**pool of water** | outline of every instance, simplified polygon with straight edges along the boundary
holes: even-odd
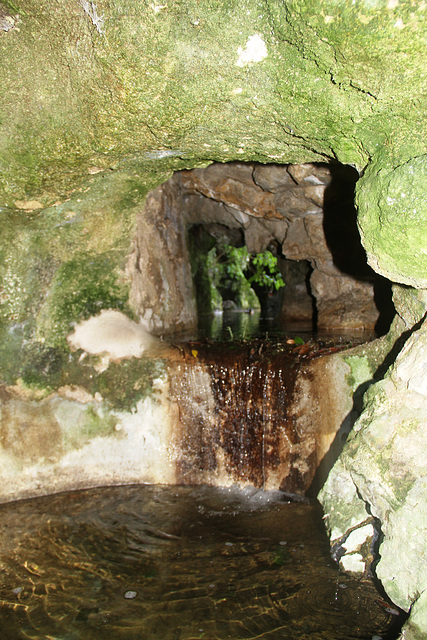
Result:
[[[279,492],[198,487],[131,486],[87,490],[0,505],[0,552],[2,569],[0,580],[0,636],[2,640],[196,640],[256,639],[275,640],[344,640],[394,637],[392,629],[396,621],[393,610],[384,603],[369,579],[354,579],[339,572],[329,553],[329,546],[323,526],[321,507],[316,503],[288,503]]]
[[[217,342],[229,342],[233,340],[274,339],[281,339],[285,336],[300,336],[305,340],[317,335],[321,339],[340,339],[358,344],[372,340],[375,336],[374,332],[361,329],[348,329],[314,332],[311,322],[302,322],[284,325],[278,323],[276,318],[266,317],[256,310],[249,313],[243,311],[236,310],[213,314],[207,314],[199,317],[197,335],[185,336],[189,339],[207,339]]]

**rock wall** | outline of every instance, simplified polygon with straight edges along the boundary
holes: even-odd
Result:
[[[372,268],[403,287],[394,289],[395,305],[400,315],[381,347],[390,353],[379,366],[358,427],[331,476],[324,494],[325,505],[353,505],[348,519],[356,525],[366,517],[365,501],[380,520],[385,534],[379,571],[391,596],[412,612],[403,637],[422,640],[427,630],[425,597],[419,570],[426,558],[418,544],[425,493],[421,493],[422,466],[417,457],[425,401],[416,374],[423,358],[424,328],[417,325],[423,316],[427,266],[425,184],[426,149],[425,88],[425,3],[417,0],[276,0],[237,2],[170,2],[159,5],[131,0],[85,3],[72,0],[2,0],[0,10],[0,111],[1,316],[0,370],[7,388],[3,397],[5,440],[16,454],[29,448],[21,444],[51,392],[85,382],[89,391],[129,410],[129,402],[144,402],[159,374],[153,362],[111,363],[105,371],[98,371],[70,351],[66,339],[75,324],[106,309],[141,310],[146,322],[158,327],[155,314],[173,324],[173,313],[149,286],[143,296],[132,287],[126,267],[135,232],[142,252],[146,196],[177,171],[232,161],[288,164],[335,163],[354,166],[361,176],[356,189],[359,230]],[[175,273],[163,274],[160,265],[152,265],[153,282],[171,281],[182,287],[186,268],[180,256]],[[150,229],[148,238],[168,253],[177,228]],[[14,458],[2,456],[2,485],[13,489]],[[112,428],[97,410],[81,431]],[[25,397],[31,404],[26,420],[15,421],[13,406]],[[189,322],[194,305],[177,303],[177,321]],[[365,371],[363,390],[369,383],[368,355],[351,363]],[[254,245],[265,230],[259,222],[246,240]],[[58,470],[58,480],[68,473],[77,483],[72,464]],[[393,425],[404,450],[398,453],[388,424]],[[135,245],[132,264],[136,274],[142,263]],[[46,421],[53,443],[58,442],[55,423]],[[373,466],[368,469],[356,449],[359,444]],[[348,521],[337,524],[338,531],[346,536]],[[411,526],[416,533],[416,550],[411,545]],[[108,480],[108,463],[98,475]],[[376,452],[380,443],[386,466]],[[328,290],[321,280],[313,288]],[[78,411],[86,413],[82,395]],[[83,459],[77,448],[71,459]],[[393,540],[405,541],[396,550]]]
[[[136,314],[150,331],[175,333],[187,329],[194,329],[197,325],[196,304],[186,237],[186,232],[183,218],[180,214],[179,198],[170,180],[148,194],[144,209],[138,217],[134,244],[127,268],[131,284],[130,289],[130,303]]]
[[[379,547],[376,551],[375,573],[393,602],[406,611],[411,610],[411,617],[402,634],[403,638],[421,638],[425,632],[425,609],[426,575],[425,569],[427,520],[426,479],[427,468],[425,455],[426,445],[427,400],[426,375],[427,324],[426,320],[427,298],[424,291],[415,296],[411,291],[395,287],[395,304],[400,314],[394,324],[400,326],[393,336],[398,337],[393,349],[399,355],[385,358],[393,363],[384,376],[368,388],[363,398],[364,408],[348,438],[340,457],[331,472],[319,496],[326,513],[326,521],[334,547],[343,568],[353,571],[367,570],[372,560],[372,550],[366,546],[366,541],[381,535]]]
[[[348,167],[307,164],[299,165],[264,165],[234,162],[227,164],[214,163],[207,168],[179,172],[148,196],[144,211],[139,215],[134,249],[127,269],[131,279],[131,303],[136,314],[154,330],[174,332],[194,327],[196,323],[194,300],[186,239],[188,226],[192,224],[215,225],[214,233],[218,233],[220,224],[224,229],[241,229],[248,251],[261,254],[273,242],[279,245],[281,254],[290,260],[310,262],[312,272],[305,291],[314,297],[319,329],[374,329],[379,313],[374,299],[377,276],[367,265],[357,230],[353,200],[355,173]],[[286,300],[291,309],[283,308],[283,315],[292,313],[292,301]]]
[[[250,343],[239,348],[209,351],[209,347],[185,345],[172,346],[148,334],[143,327],[117,311],[107,310],[79,324],[68,340],[72,351],[78,351],[86,376],[71,384],[63,385],[44,398],[21,384],[0,388],[0,446],[1,502],[92,486],[129,483],[208,484],[215,486],[248,485],[303,495],[322,481],[333,462],[328,457],[332,446],[339,447],[354,422],[353,390],[371,374],[370,362],[378,356],[373,342],[362,356],[357,348],[309,359],[263,344],[256,359]],[[353,376],[354,359],[363,361],[362,376]]]

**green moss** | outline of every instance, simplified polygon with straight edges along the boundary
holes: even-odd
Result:
[[[390,158],[413,157],[422,153],[424,123],[419,114],[424,94],[422,73],[424,12],[410,0],[401,0],[393,9],[385,2],[310,0],[249,0],[242,11],[240,2],[200,2],[192,0],[157,7],[145,1],[103,2],[103,35],[80,5],[68,0],[19,1],[15,3],[20,16],[19,28],[3,34],[0,43],[2,89],[0,111],[4,114],[0,142],[1,185],[6,199],[38,193],[46,196],[80,183],[90,165],[106,166],[120,158],[161,152],[183,157],[191,166],[206,160],[248,160],[296,162],[337,158],[363,168],[380,150]],[[255,33],[263,39],[268,54],[263,60],[237,65],[239,53]]]
[[[70,354],[66,349],[48,347],[40,342],[31,344],[14,362],[14,366],[4,372],[5,381],[12,384],[19,380],[21,386],[34,393],[37,398],[46,396],[64,386],[81,387],[93,396],[98,392],[111,409],[129,411],[135,408],[138,402],[153,393],[153,381],[164,374],[165,366],[164,361],[145,358],[132,358],[118,362],[112,362],[105,371],[99,372],[97,358],[88,356],[81,362],[80,357],[81,353]]]
[[[128,294],[128,285],[121,281],[121,275],[115,267],[114,258],[110,253],[98,255],[87,255],[77,256],[72,260],[64,264],[56,271],[49,294],[39,319],[38,336],[49,346],[58,347],[66,347],[66,336],[71,332],[73,323],[97,314],[103,309],[117,309],[130,311],[127,306]]]
[[[407,327],[412,327],[422,319],[427,310],[427,291],[405,286],[394,284],[393,287],[393,303],[399,316],[403,318]]]
[[[375,371],[376,367],[368,357],[364,355],[354,355],[350,356],[344,356],[344,360],[350,367],[350,373],[345,377],[351,389],[354,391],[361,385],[372,379]]]
[[[64,379],[64,367],[67,367],[70,363],[66,350],[47,346],[37,342],[29,344],[25,352],[25,356],[22,360],[19,367],[14,372],[16,377],[19,377],[28,388],[44,389],[49,392],[62,386]]]
[[[128,285],[124,272],[134,227],[136,201],[141,207],[146,193],[156,183],[153,168],[151,164],[143,176],[134,170],[100,172],[89,179],[85,190],[77,189],[72,196],[45,209],[33,212],[8,208],[1,209],[0,242],[0,364],[1,378],[11,383],[20,376],[30,384],[58,385],[51,373],[46,377],[44,370],[55,352],[54,361],[59,355],[66,362],[68,351],[65,339],[74,323],[109,307],[123,310],[132,315],[127,307]],[[41,372],[37,375],[36,370],[40,364]],[[170,173],[166,167],[165,178]]]
[[[106,436],[114,434],[115,432],[116,421],[111,414],[105,414],[101,415],[95,408],[94,406],[89,405],[89,406],[85,414],[85,422],[80,434],[89,440],[97,436]]]
[[[31,321],[37,312],[50,281],[55,267],[55,262],[49,254],[45,255],[45,247],[40,238],[39,228],[40,218],[38,214],[27,215],[6,209],[1,212],[0,239],[0,298],[1,302],[0,315],[3,321],[8,321],[15,324]]]
[[[427,254],[425,250],[427,243],[427,209],[425,201],[425,193],[427,186],[427,156],[420,156],[395,167],[373,167],[358,185],[357,200],[359,208],[358,220],[364,245],[367,251],[369,261],[375,269],[393,281],[421,288],[427,288]]]
[[[145,358],[140,359],[132,358],[118,363],[111,363],[106,371],[92,378],[92,382],[91,386],[92,392],[99,392],[113,409],[129,411],[136,407],[137,402],[153,393],[153,381],[164,373],[164,363],[160,360],[153,360]]]
[[[62,433],[63,444],[65,451],[74,451],[80,449],[96,437],[107,437],[111,436],[120,437],[120,432],[116,431],[117,419],[103,407],[92,404],[88,404],[84,412],[79,412],[73,415],[73,410],[67,404],[64,411],[68,410],[68,414],[63,416],[64,406],[58,417],[63,424]],[[72,423],[69,419],[72,418]]]

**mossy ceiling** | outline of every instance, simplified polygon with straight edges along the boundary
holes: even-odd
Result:
[[[286,0],[206,1],[189,0],[158,3],[130,0],[90,2],[86,0],[16,0],[4,6],[15,25],[0,36],[2,92],[0,97],[1,113],[0,157],[3,197],[10,203],[38,193],[45,203],[78,180],[93,165],[107,166],[124,157],[136,161],[164,156],[180,156],[190,166],[206,161],[231,159],[292,162],[335,159],[362,168],[378,153],[392,163],[422,154],[422,131],[426,124],[422,114],[425,74],[420,63],[425,48],[425,3],[414,0]]]
[[[412,254],[417,233],[427,218],[421,198],[427,121],[423,110],[425,91],[425,3],[417,0],[209,0],[173,0],[160,3],[133,0],[1,0],[0,13],[0,212],[3,217],[3,299],[17,307],[11,317],[21,319],[24,308],[34,314],[41,299],[50,304],[49,287],[67,260],[77,264],[80,256],[107,256],[113,268],[122,268],[131,242],[135,211],[141,209],[146,193],[177,169],[233,160],[269,162],[337,161],[354,165],[364,176],[359,182],[360,225],[372,266],[397,281],[427,287],[427,255],[418,242],[416,270]],[[399,180],[408,182],[405,166],[418,169],[410,179],[416,187],[410,209],[395,204],[392,211],[380,189],[387,189],[396,167],[404,167],[393,181],[393,191],[399,191]]]

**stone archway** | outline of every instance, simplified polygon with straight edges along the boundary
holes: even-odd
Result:
[[[322,329],[374,329],[379,317],[374,286],[383,280],[368,267],[357,229],[353,197],[357,173],[353,168],[340,165],[313,164],[291,165],[265,165],[233,162],[227,164],[215,163],[204,169],[178,171],[165,183],[149,194],[144,212],[139,218],[134,247],[128,268],[132,282],[131,301],[135,310],[151,331],[168,333],[194,327],[197,321],[195,295],[192,285],[186,236],[187,227],[194,224],[221,227],[227,232],[240,230],[249,253],[259,253],[266,250],[271,243],[275,243],[283,259],[291,263],[308,263],[306,296],[312,295],[314,302],[313,324]],[[300,301],[287,295],[281,310],[281,318],[298,319]]]

